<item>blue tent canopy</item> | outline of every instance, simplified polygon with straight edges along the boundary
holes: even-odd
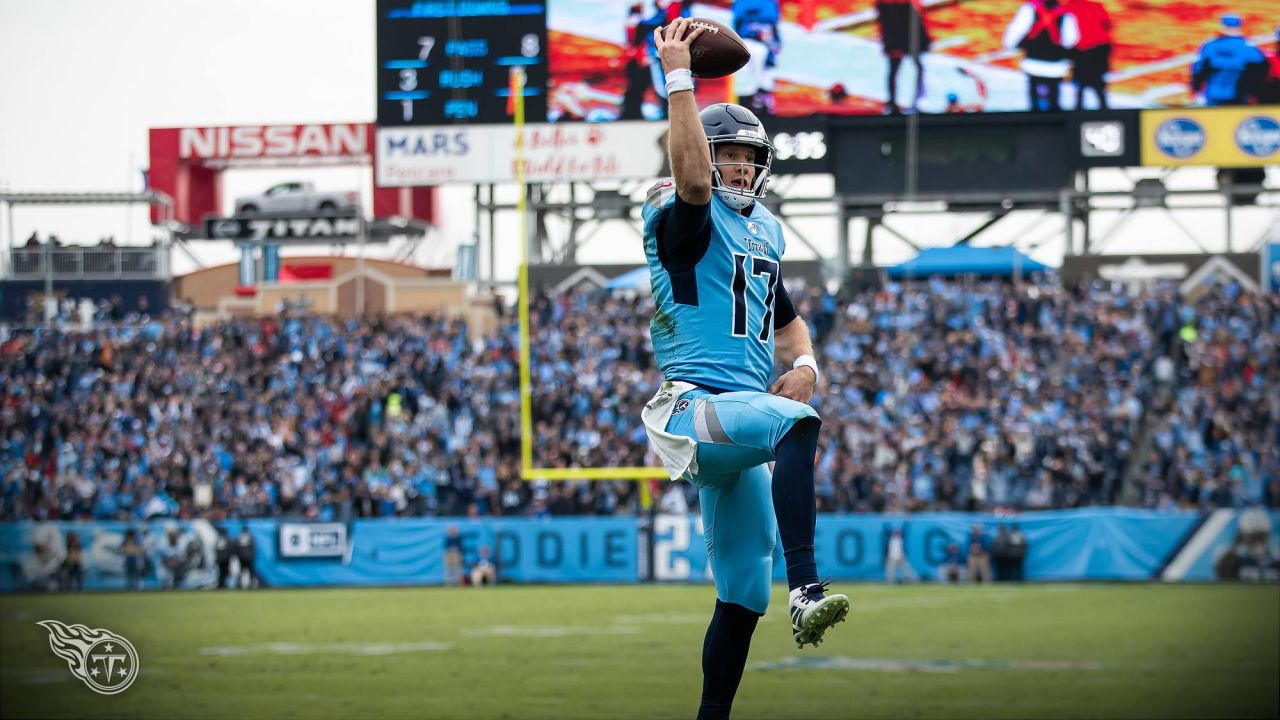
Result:
[[[1034,260],[1012,247],[972,247],[963,245],[948,247],[929,248],[921,251],[915,258],[887,269],[887,276],[893,279],[922,278],[937,276],[952,277],[966,275],[977,275],[987,277],[1013,277],[1017,271],[1024,275],[1049,269],[1046,265]]]
[[[650,272],[648,267],[641,267],[616,276],[607,282],[605,289],[610,291],[619,290],[633,290],[648,293],[650,289]]]

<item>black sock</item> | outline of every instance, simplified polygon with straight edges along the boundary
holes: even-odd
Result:
[[[717,599],[714,613],[705,637],[702,662],[704,681],[700,708],[697,716],[698,720],[717,720],[729,718],[732,703],[740,682],[748,655],[752,635],[760,616],[740,605],[724,602]]]
[[[816,418],[806,418],[795,425],[785,434],[775,449],[775,465],[772,484],[772,496],[786,565],[789,590],[818,582],[814,545],[816,526],[816,508],[814,478],[814,464],[821,421]]]

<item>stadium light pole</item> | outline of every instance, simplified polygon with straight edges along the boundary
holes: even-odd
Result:
[[[918,9],[913,5],[909,5],[910,30],[909,41],[910,51],[916,62],[915,88],[912,111],[908,117],[906,125],[907,135],[905,165],[905,195],[907,200],[914,200],[918,188],[919,99],[923,93],[924,59],[921,55],[919,31],[923,22],[923,11]]]
[[[14,207],[12,202],[5,201],[5,210],[7,217],[7,229],[5,255],[0,267],[5,270],[7,275],[11,275],[13,271],[12,262],[12,250],[17,247],[14,226],[13,213]]]
[[[53,235],[46,237],[44,245],[44,313],[46,326],[51,328],[56,314],[57,307],[53,297],[52,241]]]
[[[356,315],[361,319],[365,318],[366,295],[365,272],[365,253],[366,233],[365,220],[362,210],[357,205],[357,239],[358,251],[356,263],[357,268],[356,287]]]

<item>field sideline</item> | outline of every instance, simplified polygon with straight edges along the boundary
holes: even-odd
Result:
[[[702,635],[715,597],[710,585],[506,587],[485,590],[425,588],[22,596],[0,597],[0,717],[244,718],[419,717],[480,718],[690,718],[697,712]],[[842,585],[854,601],[850,622],[837,626],[821,649],[795,650],[786,621],[783,587],[775,587],[773,610],[759,627],[734,718],[1276,717],[1280,712],[1280,592],[1277,586],[1050,585],[966,587]],[[141,678],[120,696],[96,696],[80,683],[50,650],[41,619],[106,628],[131,640],[140,655]]]

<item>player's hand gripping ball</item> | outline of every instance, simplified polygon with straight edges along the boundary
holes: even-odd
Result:
[[[693,39],[690,45],[691,68],[692,75],[697,78],[717,78],[730,75],[742,68],[750,60],[750,53],[743,41],[732,28],[715,21],[701,18],[687,18],[688,35],[697,30],[702,30]],[[667,26],[659,30],[666,34]],[[678,22],[669,27],[679,27]]]

